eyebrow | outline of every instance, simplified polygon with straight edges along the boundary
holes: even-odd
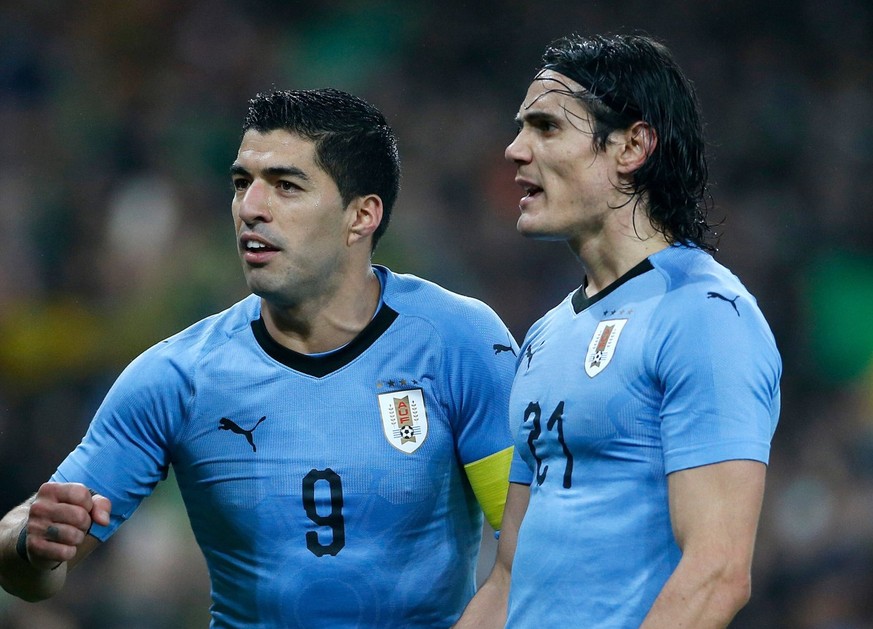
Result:
[[[554,114],[542,111],[529,111],[522,115],[516,115],[515,121],[520,129],[522,125],[525,122],[532,125],[545,122],[556,123],[560,120]]]
[[[274,166],[263,169],[262,174],[267,177],[278,177],[289,176],[298,178],[305,181],[310,181],[311,179],[304,171],[299,168],[292,166]],[[251,173],[241,165],[234,163],[230,169],[230,176],[251,176]]]

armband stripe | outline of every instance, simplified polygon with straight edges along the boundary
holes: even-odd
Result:
[[[499,530],[501,525],[508,487],[510,467],[515,447],[511,446],[505,449],[473,462],[464,465],[465,472],[486,519],[493,529]]]

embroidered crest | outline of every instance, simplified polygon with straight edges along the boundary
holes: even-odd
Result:
[[[585,362],[585,371],[590,378],[599,374],[608,365],[612,358],[620,335],[628,319],[615,319],[600,321],[589,344]]]
[[[392,446],[408,454],[412,453],[422,445],[428,435],[428,422],[422,389],[411,389],[379,394],[378,399],[384,434]]]

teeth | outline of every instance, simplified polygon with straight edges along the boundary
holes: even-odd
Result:
[[[265,247],[267,246],[262,243],[255,241],[248,241],[246,244],[246,248],[249,249],[262,249],[267,248]]]

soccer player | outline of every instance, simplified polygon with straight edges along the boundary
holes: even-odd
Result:
[[[240,259],[252,295],[149,349],[128,366],[108,393],[82,441],[33,497],[6,515],[0,527],[0,584],[27,601],[46,598],[61,588],[69,571],[122,524],[173,466],[196,538],[205,556],[212,584],[211,627],[446,627],[456,620],[475,589],[474,574],[484,515],[499,529],[513,450],[506,411],[518,346],[496,314],[481,302],[452,293],[426,281],[370,264],[372,251],[387,226],[399,187],[399,159],[393,132],[378,109],[347,93],[329,89],[260,94],[251,101],[238,154],[230,170],[234,192],[232,208]]]
[[[549,46],[517,114],[519,132],[505,154],[517,167],[516,183],[524,189],[517,229],[526,237],[566,241],[584,267],[584,283],[530,328],[522,346],[510,401],[510,419],[516,434],[516,453],[495,568],[458,626],[528,628],[636,629],[725,627],[750,597],[750,570],[771,439],[779,416],[781,363],[770,329],[752,297],[737,277],[713,259],[707,217],[707,173],[699,107],[692,87],[664,46],[644,36],[566,36]]]

